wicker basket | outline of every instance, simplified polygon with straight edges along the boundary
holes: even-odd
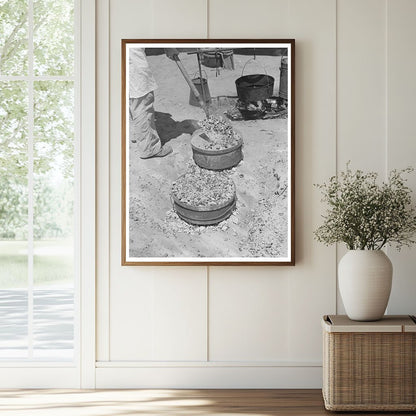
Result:
[[[389,316],[375,322],[358,322],[349,320],[346,316],[338,315],[324,316],[322,323],[323,331],[323,396],[326,409],[336,411],[409,411],[416,410],[416,321],[414,317],[404,316]]]

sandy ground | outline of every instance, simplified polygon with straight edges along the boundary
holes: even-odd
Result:
[[[156,91],[155,104],[157,129],[163,143],[169,142],[174,152],[166,158],[140,159],[134,143],[130,143],[130,178],[129,182],[130,192],[129,205],[130,217],[128,224],[130,256],[139,258],[154,257],[180,257],[239,258],[243,257],[282,258],[287,256],[288,250],[287,226],[288,220],[288,160],[287,119],[233,121],[231,125],[241,133],[244,141],[243,151],[244,159],[239,165],[227,171],[237,186],[237,206],[231,217],[215,226],[195,226],[182,221],[174,212],[170,195],[173,181],[193,163],[190,140],[196,121],[205,118],[204,112],[200,108],[189,105],[189,88],[175,63],[164,55],[147,57],[159,87]],[[241,76],[242,67],[250,57],[242,55],[234,55],[235,70],[220,70],[220,75],[216,76],[216,69],[205,68],[214,107],[220,113],[232,107],[233,100],[225,97],[236,97],[235,79]],[[275,78],[274,95],[278,95],[280,57],[258,56],[256,62],[247,65],[245,74],[263,73],[262,63],[270,76]],[[179,56],[192,77],[197,71],[196,56],[183,53]]]

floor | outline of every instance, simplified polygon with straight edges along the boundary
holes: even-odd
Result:
[[[135,415],[210,415],[214,416],[227,415],[262,416],[309,415],[356,415],[360,413],[337,413],[328,412],[324,408],[320,389],[313,390],[0,390],[0,416],[112,416]],[[386,416],[398,413],[370,413],[371,416],[381,415]],[[405,413],[398,414],[414,414],[413,412]]]

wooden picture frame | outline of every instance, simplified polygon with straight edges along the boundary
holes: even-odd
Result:
[[[123,39],[121,43],[122,55],[122,133],[122,265],[295,265],[295,43],[293,39],[271,40],[179,40]]]

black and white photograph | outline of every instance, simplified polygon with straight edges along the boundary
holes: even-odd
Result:
[[[122,265],[171,264],[253,264],[294,265],[294,40],[165,41],[147,40],[122,40]]]

